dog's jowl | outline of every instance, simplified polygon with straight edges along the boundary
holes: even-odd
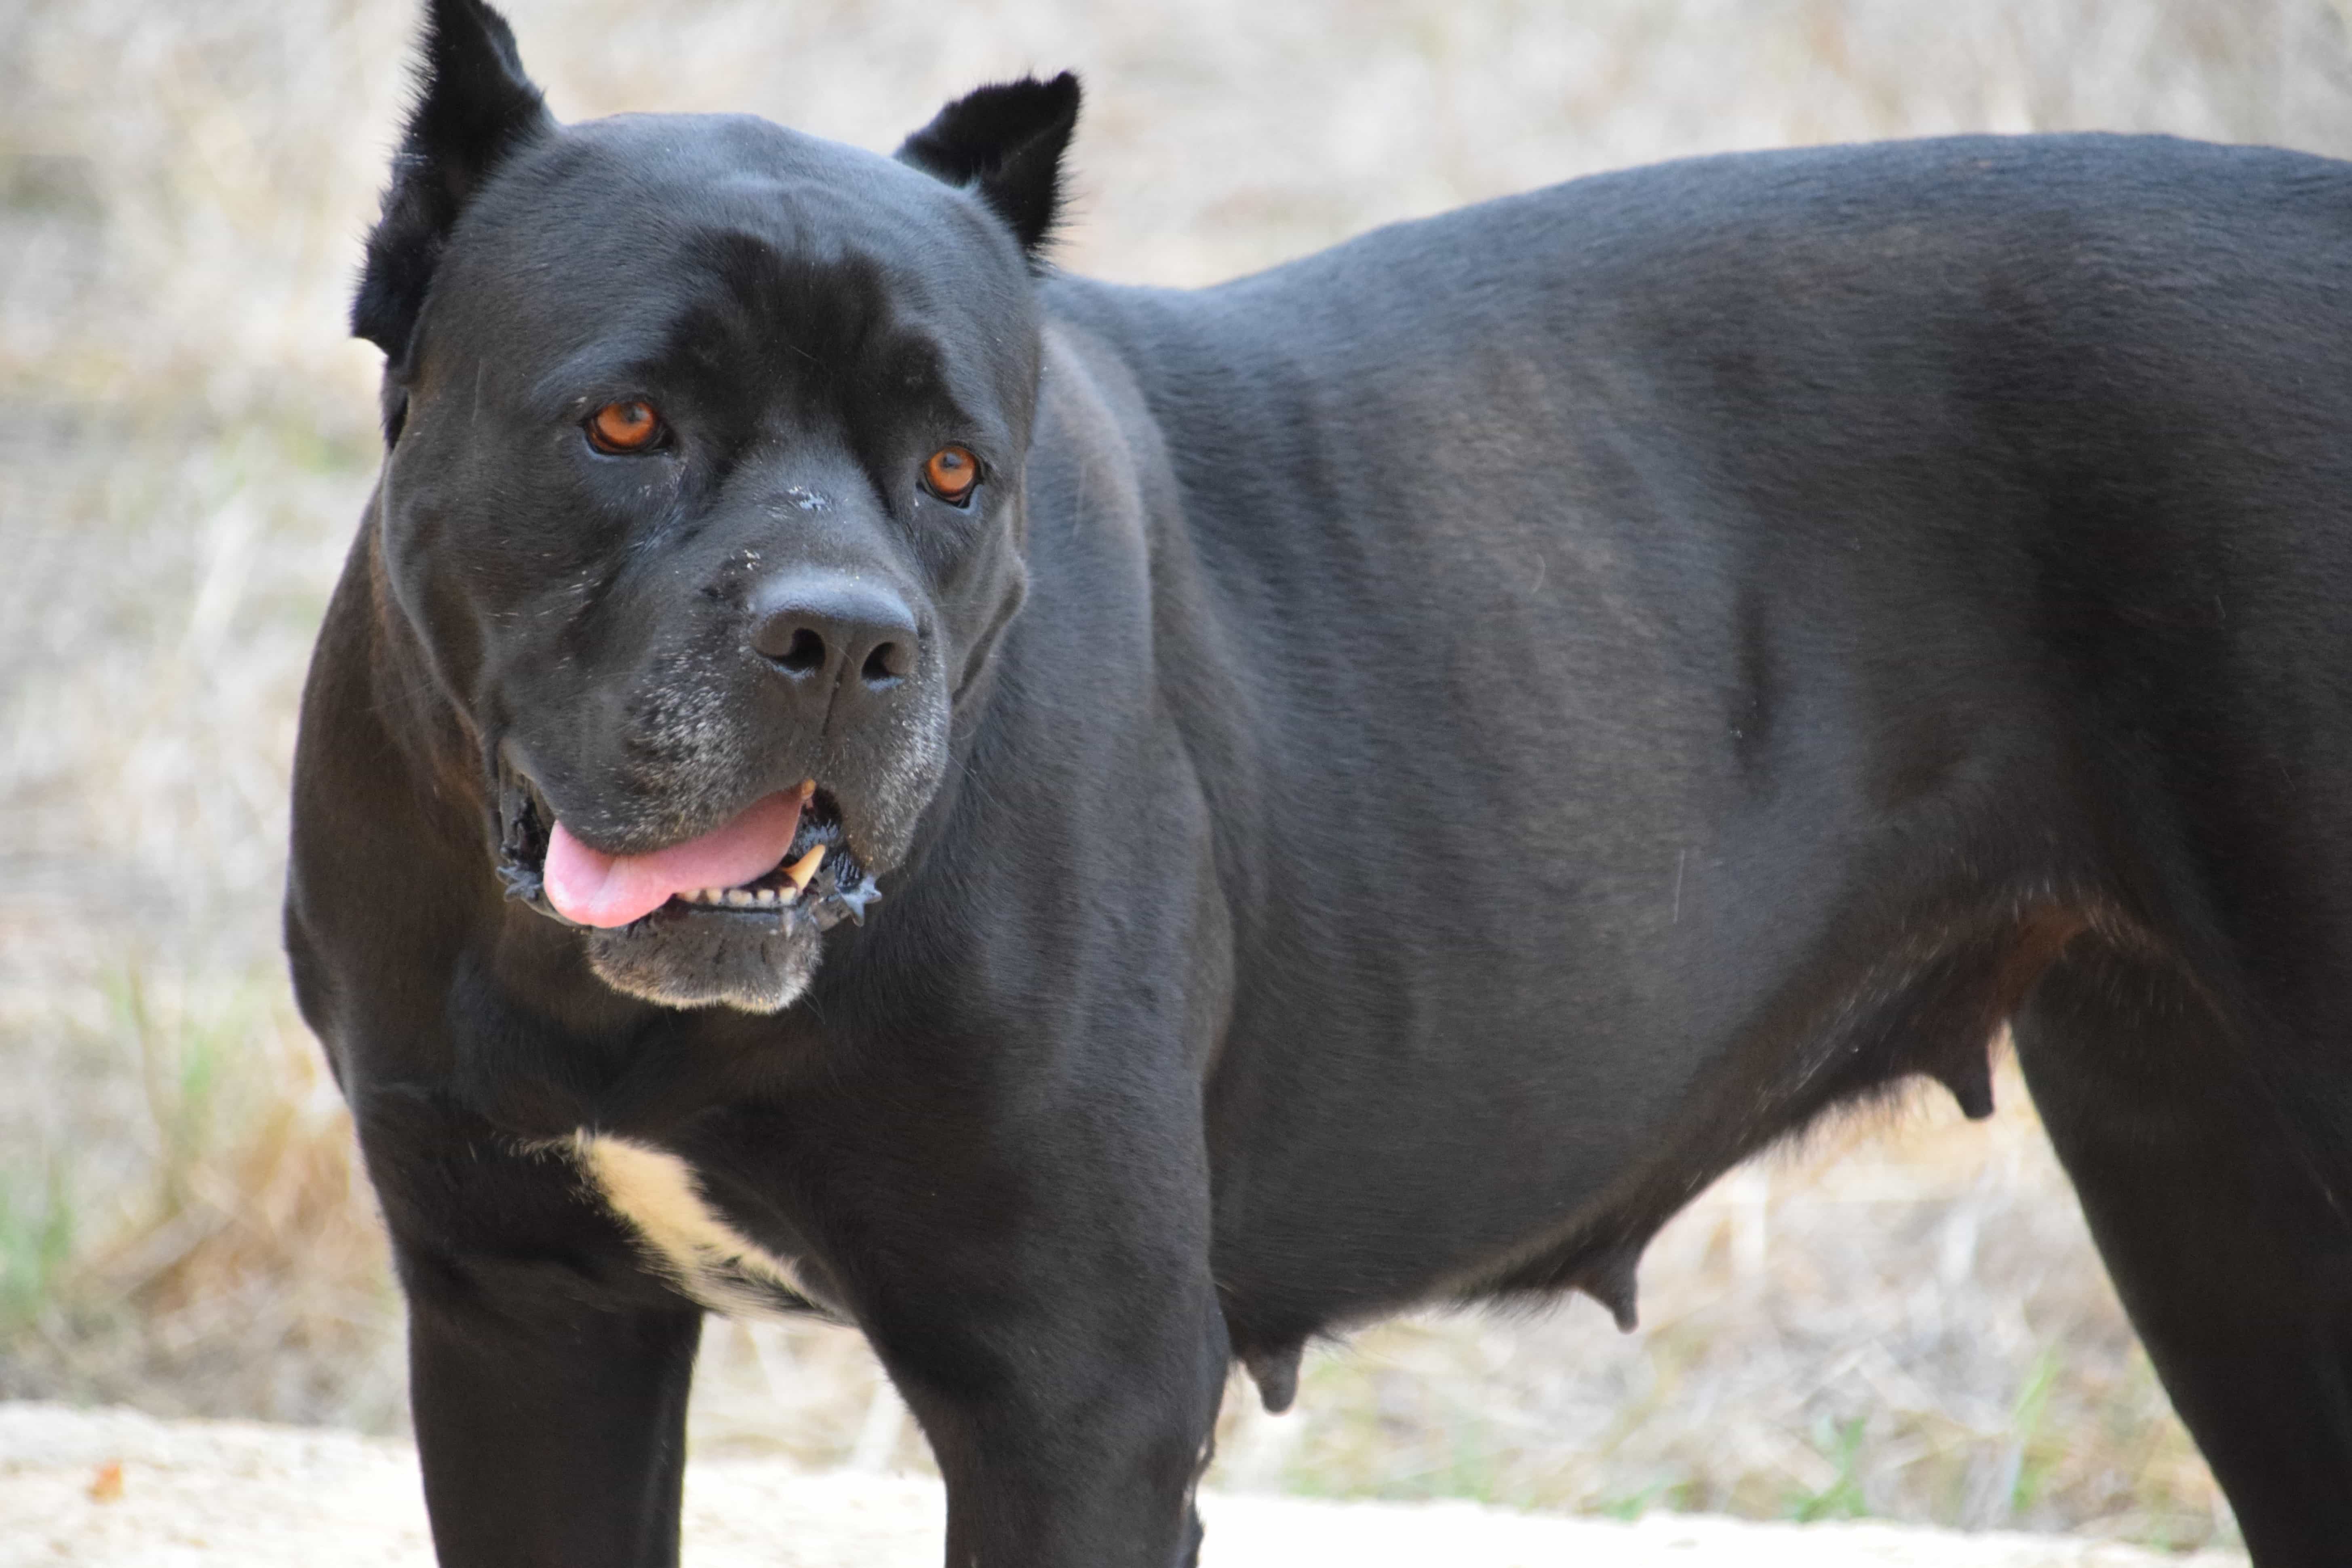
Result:
[[[1591,1291],[1629,1324],[1643,1242],[1713,1176],[1835,1104],[1924,1075],[1984,1112],[1988,1043],[2006,1026],[2128,1309],[2265,1566],[2344,1562],[2352,1540],[2352,169],[2281,152],[2115,138],[1982,139],[1722,158],[1596,178],[1404,226],[1199,293],[1114,288],[1058,273],[1048,247],[1080,91],[1069,76],[981,88],[883,157],[738,116],[552,119],[499,16],[477,0],[434,0],[420,93],[368,251],[353,321],[384,353],[383,471],[323,629],[302,710],[287,934],[301,999],[351,1100],[409,1299],[415,1413],[436,1545],[446,1564],[653,1565],[675,1560],[686,1387],[705,1310],[826,1312],[866,1334],[939,1456],[956,1568],[1176,1568],[1199,1550],[1190,1500],[1230,1366],[1286,1404],[1303,1343],[1415,1302]]]

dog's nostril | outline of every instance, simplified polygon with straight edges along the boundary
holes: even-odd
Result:
[[[917,673],[920,645],[915,620],[902,596],[888,586],[851,574],[806,568],[783,574],[756,589],[748,606],[756,619],[750,630],[750,650],[793,689],[795,701],[831,703],[844,689],[877,695]]]
[[[794,630],[785,649],[771,657],[779,667],[793,674],[805,674],[822,669],[826,660],[826,649],[823,636],[812,628],[802,627]]]

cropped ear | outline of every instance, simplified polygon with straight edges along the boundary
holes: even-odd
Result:
[[[435,268],[458,215],[488,174],[513,153],[554,128],[539,89],[524,75],[509,23],[484,0],[428,0],[417,75],[417,95],[376,225],[367,239],[363,269],[352,312],[352,332],[380,346],[395,372],[403,366]]]
[[[950,184],[972,188],[1013,229],[1033,263],[1040,258],[1052,236],[1060,210],[1060,163],[1080,110],[1080,85],[1075,74],[1065,72],[1045,82],[1031,78],[980,89],[943,109],[931,122],[908,139],[895,156]]]

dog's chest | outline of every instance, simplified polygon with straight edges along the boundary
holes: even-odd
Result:
[[[676,1153],[640,1141],[584,1131],[574,1134],[569,1152],[595,1194],[634,1234],[649,1267],[705,1309],[732,1316],[828,1310],[823,1295],[812,1289],[795,1262],[767,1249],[743,1233],[713,1204],[692,1164]]]

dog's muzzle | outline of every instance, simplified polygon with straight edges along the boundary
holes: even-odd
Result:
[[[653,922],[682,919],[762,923],[781,932],[827,931],[844,920],[862,923],[866,909],[881,897],[873,874],[845,845],[838,805],[827,791],[811,780],[802,786],[802,806],[788,847],[772,867],[732,885],[680,888],[651,911],[615,929],[625,933]],[[583,926],[558,909],[547,893],[545,868],[556,816],[532,780],[502,763],[498,784],[499,840],[494,868],[508,897],[563,925]]]

